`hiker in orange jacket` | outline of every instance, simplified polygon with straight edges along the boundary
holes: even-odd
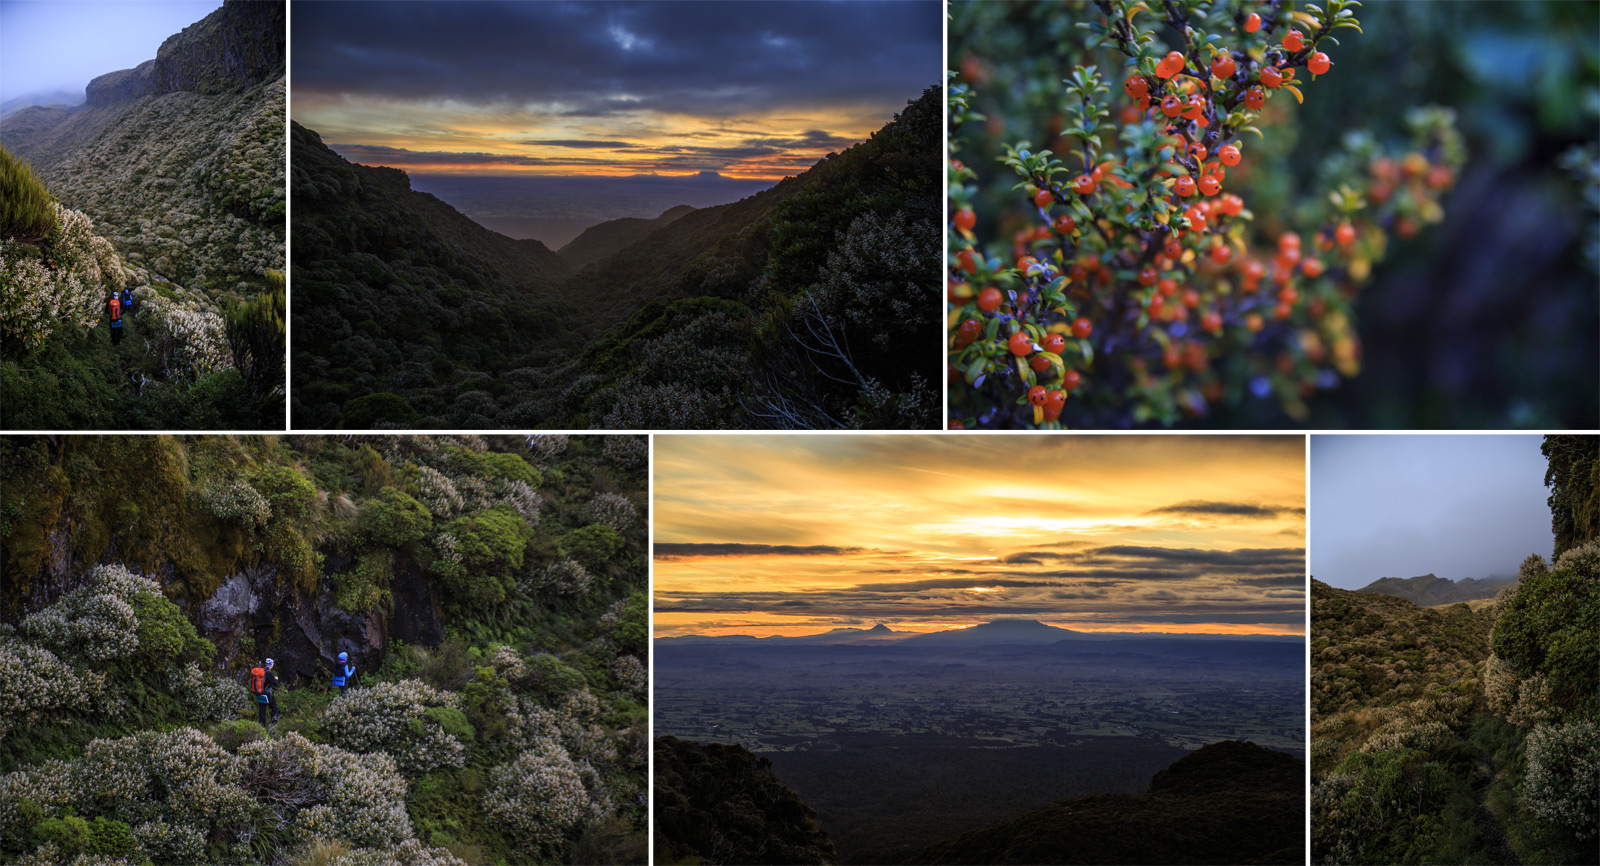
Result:
[[[280,684],[273,670],[274,660],[267,657],[263,667],[252,669],[250,688],[255,700],[258,714],[258,723],[264,727],[268,726],[267,713],[270,706],[271,712],[271,722],[276,723],[280,716],[274,693],[275,688]]]
[[[110,322],[111,338],[113,345],[119,345],[123,334],[123,309],[121,300],[116,292],[113,292],[108,300],[107,305]]]

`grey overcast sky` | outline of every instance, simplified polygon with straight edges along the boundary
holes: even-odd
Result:
[[[1313,576],[1333,586],[1354,590],[1384,576],[1406,578],[1430,573],[1450,579],[1514,576],[1521,561],[1531,552],[1550,558],[1553,542],[1539,435],[1313,435],[1310,465],[1310,560]]]
[[[220,0],[110,0],[65,0],[59,3],[42,0],[3,0],[0,4],[0,100],[57,89],[80,93],[91,79],[108,72],[130,68],[154,57],[163,41],[222,5]]]

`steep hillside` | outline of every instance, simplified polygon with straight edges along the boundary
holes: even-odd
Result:
[[[646,444],[641,437],[122,437],[8,437],[0,441],[0,562],[6,575],[0,605],[0,798],[0,861],[85,853],[143,862],[295,863],[316,848],[321,862],[391,862],[394,857],[441,866],[515,862],[643,862],[647,747]],[[275,661],[277,722],[263,730],[245,683],[266,657]],[[332,686],[341,651],[359,673],[348,695]],[[59,777],[96,781],[60,788]]]
[[[1481,692],[1481,667],[1487,654],[1488,618],[1462,604],[1443,610],[1432,610],[1391,595],[1340,590],[1312,580],[1312,702],[1314,713],[1326,714],[1357,707],[1375,707],[1410,701],[1426,694],[1470,695]]]
[[[623,218],[604,222],[587,228],[577,237],[556,252],[574,268],[578,269],[611,256],[695,210],[688,205],[679,205],[668,210],[655,219]]]
[[[815,812],[774,776],[769,759],[758,757],[739,745],[699,744],[668,736],[656,739],[654,747],[655,771],[652,808],[655,814],[654,856],[657,863],[696,862],[706,864],[824,864],[837,862],[834,846],[818,822]]]
[[[739,202],[693,211],[576,270],[535,241],[514,241],[479,228],[429,197],[411,192],[400,171],[352,166],[322,146],[314,132],[294,131],[296,379],[292,412],[297,426],[367,427],[398,422],[429,426],[534,428],[913,427],[937,423],[937,366],[922,350],[937,331],[939,229],[939,90],[932,88],[868,141],[829,157],[802,175]]]
[[[64,328],[45,343],[0,348],[0,395],[8,402],[7,428],[142,429],[282,428],[285,214],[283,155],[285,10],[282,2],[233,2],[164,42],[157,57],[134,70],[110,73],[91,81],[84,105],[28,107],[0,120],[0,144],[29,162],[61,206],[89,217],[93,231],[109,240],[119,257],[119,276],[136,302],[115,334],[137,338],[112,341],[105,293],[98,297],[103,328]],[[7,259],[29,255],[13,248]]]
[[[1451,580],[1428,574],[1405,579],[1390,577],[1381,578],[1356,591],[1362,592],[1384,594],[1406,599],[1420,606],[1442,605],[1491,598],[1507,586],[1515,582],[1514,578],[1491,577],[1482,579],[1470,578]]]
[[[1224,741],[1201,748],[1154,776],[1145,795],[1105,794],[1076,798],[943,842],[902,861],[909,864],[1118,864],[1141,863],[1184,864],[1291,864],[1303,862],[1304,763],[1299,759],[1245,742]]]

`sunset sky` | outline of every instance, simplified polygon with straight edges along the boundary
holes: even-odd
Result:
[[[898,631],[938,631],[1005,617],[1029,618],[1076,630],[1304,634],[1304,440],[1298,437],[1168,436],[657,436],[655,448],[655,634],[803,634],[882,623]]]
[[[779,180],[865,138],[941,77],[941,6],[935,2],[588,3],[318,2],[296,4],[292,15],[293,65],[292,115],[349,160],[425,173],[630,175],[719,173],[730,178]]]

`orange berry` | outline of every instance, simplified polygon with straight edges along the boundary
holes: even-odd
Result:
[[[1192,309],[1198,307],[1200,300],[1199,291],[1191,287],[1183,290],[1182,295],[1183,305],[1188,308]]]
[[[1028,401],[1033,405],[1041,408],[1045,405],[1046,399],[1046,390],[1043,386],[1035,385],[1029,389],[1027,396]]]
[[[1064,335],[1057,333],[1051,333],[1046,336],[1041,343],[1043,350],[1053,354],[1060,355],[1065,347],[1066,341]]]
[[[1331,61],[1326,53],[1320,51],[1313,54],[1309,59],[1307,63],[1307,67],[1308,71],[1315,75],[1327,74],[1331,66]]]
[[[1265,99],[1265,95],[1260,87],[1253,87],[1246,91],[1243,101],[1246,107],[1252,110],[1260,110],[1264,105]]]
[[[985,313],[993,313],[997,311],[1002,301],[1002,294],[997,287],[988,287],[979,292],[977,303],[978,309]],[[975,322],[977,320],[967,320]]]
[[[1156,284],[1159,276],[1158,272],[1154,267],[1146,266],[1139,271],[1138,282],[1142,285],[1147,287]]]
[[[1045,416],[1047,420],[1056,420],[1064,406],[1066,395],[1063,391],[1051,389],[1046,393]],[[1067,371],[1075,375],[1077,371]],[[1074,378],[1074,385],[1078,381]]]
[[[1291,248],[1297,250],[1301,247],[1301,239],[1297,233],[1291,232],[1286,232],[1279,237],[1278,246],[1281,253]]]
[[[953,220],[955,227],[964,231],[971,231],[975,225],[976,218],[974,211],[970,208],[961,208],[955,214]]]
[[[1148,93],[1149,87],[1149,83],[1142,75],[1136,74],[1132,74],[1126,80],[1124,86],[1125,92],[1130,97],[1137,99],[1141,97],[1145,97]]]
[[[1082,339],[1087,338],[1092,332],[1092,325],[1088,319],[1084,317],[1079,317],[1073,321],[1071,327],[1072,333],[1075,338]]]
[[[1221,183],[1215,174],[1207,174],[1201,178],[1198,184],[1200,191],[1207,196],[1213,196],[1219,193],[1221,188]]]
[[[1032,256],[1025,255],[1018,259],[1016,265],[1017,270],[1025,272],[1034,265],[1038,264],[1037,260]]]
[[[1347,245],[1353,242],[1356,237],[1356,232],[1353,226],[1347,222],[1339,225],[1335,231],[1335,239],[1339,245]]]
[[[1292,312],[1293,308],[1291,303],[1284,302],[1279,302],[1274,309],[1275,317],[1280,320],[1288,319]]]
[[[1245,32],[1252,33],[1258,32],[1261,28],[1262,22],[1261,16],[1257,13],[1252,12],[1246,18],[1244,26]]]
[[[1323,273],[1324,267],[1320,259],[1314,258],[1307,258],[1301,262],[1300,266],[1303,273],[1310,278],[1315,278],[1319,276]]]
[[[1222,317],[1218,311],[1209,311],[1202,315],[1201,321],[1201,325],[1204,330],[1215,332],[1220,331],[1222,326]]]
[[[1034,355],[1030,361],[1030,365],[1035,372],[1041,373],[1050,368],[1051,363],[1047,357],[1041,353]]]
[[[1221,54],[1212,63],[1210,69],[1212,75],[1217,78],[1224,79],[1230,79],[1234,74],[1236,70],[1236,63],[1230,54]]]
[[[1264,320],[1258,313],[1251,313],[1246,317],[1245,324],[1247,328],[1254,333],[1258,333],[1264,328]]]
[[[1012,354],[1022,356],[1030,354],[1032,350],[1032,341],[1025,331],[1021,331],[1012,334],[1008,341],[1008,347]]]
[[[1210,255],[1211,260],[1217,264],[1224,265],[1228,263],[1231,259],[1232,252],[1230,247],[1223,243],[1217,243],[1211,248]]]
[[[1241,152],[1238,144],[1228,144],[1221,147],[1218,152],[1219,159],[1225,166],[1237,166],[1241,160]]]
[[[1291,29],[1285,36],[1283,40],[1283,46],[1287,51],[1291,53],[1300,51],[1304,46],[1304,41],[1303,34],[1298,29]]]
[[[1194,194],[1196,186],[1194,179],[1191,177],[1186,176],[1177,178],[1174,185],[1174,191],[1179,195],[1183,197],[1188,197]]]
[[[1168,117],[1176,117],[1183,109],[1184,104],[1182,99],[1175,94],[1169,94],[1161,101],[1161,109],[1163,114]]]
[[[1451,185],[1454,181],[1453,171],[1446,165],[1435,165],[1427,172],[1426,182],[1429,187],[1436,189],[1442,189]]]
[[[966,319],[957,328],[957,344],[964,347],[977,339],[982,329],[982,324],[976,319]]]
[[[1062,380],[1062,386],[1067,392],[1076,389],[1079,385],[1081,381],[1081,374],[1076,370],[1066,370],[1063,375]]]
[[[961,420],[955,419],[950,419],[948,426],[948,430],[956,430],[958,431],[966,429],[964,424]]]
[[[1171,51],[1156,65],[1156,73],[1159,78],[1169,79],[1181,72],[1185,64],[1185,57],[1179,51]]]
[[[1075,221],[1071,216],[1063,215],[1057,218],[1054,223],[1054,229],[1058,234],[1067,235],[1074,233],[1076,226]]]
[[[1095,181],[1087,174],[1081,174],[1074,178],[1072,186],[1074,191],[1080,195],[1088,195],[1093,193],[1095,189]]]
[[[1188,151],[1191,157],[1198,162],[1204,162],[1207,155],[1207,149],[1203,143],[1199,142],[1195,142],[1189,145]]]
[[[1223,213],[1229,216],[1237,216],[1242,212],[1243,206],[1242,198],[1233,193],[1225,193],[1220,201]]]
[[[1175,295],[1178,289],[1178,283],[1176,279],[1170,278],[1163,278],[1157,284],[1158,296],[1165,296],[1170,297]]]
[[[1053,194],[1048,190],[1040,190],[1034,195],[1033,200],[1036,206],[1042,209],[1049,208],[1054,200]]]
[[[970,274],[976,272],[976,259],[970,250],[962,250],[957,253],[957,258],[958,268]]]
[[[1260,73],[1260,80],[1263,85],[1268,88],[1276,88],[1280,86],[1284,79],[1282,72],[1277,67],[1267,66],[1262,69]]]

